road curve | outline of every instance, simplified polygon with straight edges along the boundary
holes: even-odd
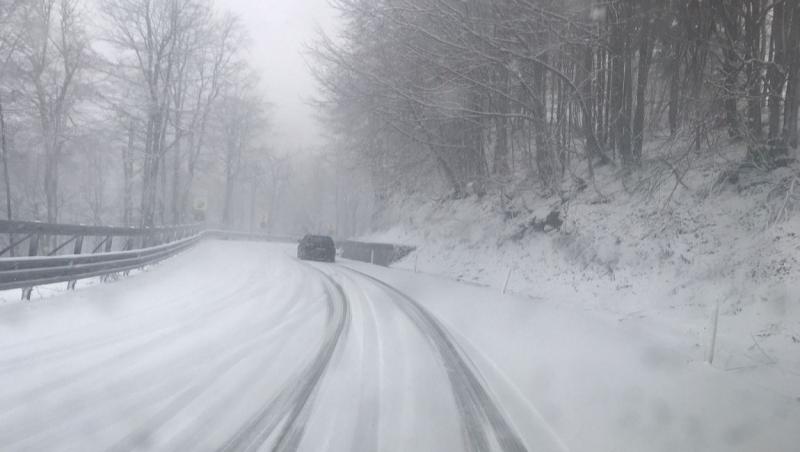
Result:
[[[72,450],[367,451],[448,450],[517,452],[531,450],[493,393],[482,372],[451,331],[419,302],[383,281],[344,265],[310,264],[288,257],[286,247],[210,241],[141,275],[32,303],[0,305],[0,426],[0,450]]]
[[[323,278],[327,293],[327,322],[323,340],[318,351],[312,361],[300,369],[281,391],[260,410],[253,415],[219,450],[224,451],[244,451],[259,450],[268,439],[272,439],[271,450],[280,451],[290,451],[297,450],[298,445],[303,436],[304,427],[311,409],[310,399],[319,386],[320,381],[344,332],[349,320],[348,301],[342,288],[331,278],[323,272],[310,267]]]
[[[442,324],[419,303],[399,290],[384,282],[367,274],[348,267],[341,267],[356,276],[363,282],[374,284],[384,291],[387,295],[408,317],[428,339],[438,355],[450,381],[451,388],[456,401],[462,424],[465,450],[476,451],[494,450],[491,444],[496,444],[503,452],[519,452],[527,450],[519,436],[509,424],[501,410],[491,396],[480,376]]]

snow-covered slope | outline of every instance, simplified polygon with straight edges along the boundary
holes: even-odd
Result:
[[[531,438],[541,437],[554,438],[564,451],[642,452],[709,451],[794,451],[800,439],[800,400],[796,399],[798,386],[778,388],[739,379],[695,359],[690,339],[598,313],[584,312],[577,307],[520,296],[502,296],[497,290],[444,281],[438,277],[388,269],[373,268],[368,271],[424,304],[451,331],[480,369],[517,428]],[[534,441],[529,450],[541,449]],[[368,269],[370,265],[358,264],[358,269]]]
[[[511,269],[508,290],[546,303],[567,304],[608,317],[623,326],[644,331],[645,336],[669,338],[663,342],[685,354],[692,364],[707,360],[714,314],[718,304],[720,312],[714,369],[800,400],[800,214],[800,168],[783,168],[767,174],[757,171],[743,171],[735,182],[720,180],[719,162],[707,161],[704,167],[701,161],[678,182],[663,165],[651,162],[651,167],[623,180],[609,168],[600,169],[596,186],[548,197],[522,189],[512,194],[513,200],[503,203],[496,197],[438,201],[410,199],[394,205],[383,215],[388,227],[366,239],[416,245],[419,250],[395,266],[441,275],[501,289]],[[534,217],[541,222],[554,208],[559,210],[564,223],[560,231],[519,233]]]

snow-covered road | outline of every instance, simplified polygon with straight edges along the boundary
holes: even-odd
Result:
[[[91,450],[278,450],[331,451],[791,450],[799,442],[800,396],[747,386],[701,364],[693,364],[669,348],[670,339],[655,340],[637,331],[624,331],[599,319],[525,299],[498,296],[497,291],[351,262],[335,265],[298,262],[288,246],[209,241],[144,273],[117,281],[29,303],[10,303],[0,306],[0,449],[10,451]]]

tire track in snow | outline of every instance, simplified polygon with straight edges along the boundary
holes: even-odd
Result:
[[[310,413],[311,401],[337,347],[345,333],[350,320],[349,303],[345,293],[341,286],[328,275],[312,266],[304,264],[322,277],[328,294],[327,300],[328,318],[326,333],[322,345],[312,361],[290,381],[297,382],[286,387],[270,402],[249,419],[219,450],[224,451],[248,451],[257,450],[269,440],[272,444],[271,451],[296,451],[303,435],[307,418]]]
[[[412,321],[428,339],[441,358],[451,384],[457,407],[462,419],[462,433],[467,450],[471,452],[480,452],[494,449],[492,439],[503,452],[526,452],[527,448],[489,393],[474,366],[460,350],[453,338],[435,317],[409,296],[385,282],[357,270],[341,265],[341,268],[360,276],[384,290],[396,304]]]
[[[131,450],[130,444],[141,442],[159,428],[165,421],[174,417],[186,406],[205,391],[230,368],[247,358],[259,354],[262,347],[258,344],[268,343],[279,337],[279,333],[304,320],[306,307],[300,309],[297,303],[284,303],[277,311],[265,314],[271,317],[282,318],[283,322],[267,329],[258,328],[258,322],[253,321],[248,330],[238,331],[226,341],[216,341],[170,358],[165,363],[157,362],[159,366],[166,365],[173,370],[166,372],[167,378],[151,378],[165,369],[154,369],[152,365],[132,373],[121,374],[124,378],[115,380],[113,390],[103,400],[106,404],[92,405],[90,410],[84,407],[86,394],[67,392],[68,397],[61,399],[55,409],[46,413],[49,419],[43,425],[38,422],[30,427],[34,430],[26,433],[19,429],[14,432],[17,441],[35,441],[36,437],[46,435],[57,429],[69,430],[68,426],[84,417],[100,418],[106,405],[113,400],[117,408],[125,406],[126,420],[134,411],[145,411],[164,400],[165,406],[160,408],[130,434],[122,439],[118,448],[122,450]],[[245,285],[245,290],[237,290],[219,302],[228,310],[248,308],[259,303],[256,295],[262,292],[258,285]],[[157,342],[149,341],[136,348],[136,353],[123,353],[114,359],[118,365],[125,361],[136,364],[142,356],[156,349]],[[206,314],[203,318],[207,323],[197,324],[198,319],[183,325],[172,336],[156,338],[161,340],[174,339],[207,326],[214,317]],[[39,397],[63,386],[51,381],[40,393],[32,392],[30,397]],[[98,378],[101,382],[104,377],[93,372],[81,372]],[[155,384],[143,387],[142,382],[154,380]],[[69,413],[81,413],[82,416],[69,416]],[[109,366],[113,361],[103,361],[103,365]],[[175,386],[183,386],[176,393]],[[7,437],[3,442],[13,440]],[[126,398],[134,398],[127,403]],[[217,315],[223,311],[215,310]]]
[[[185,307],[186,314],[191,314],[177,326],[172,321],[164,322],[157,327],[152,323],[137,328],[98,337],[81,338],[77,341],[69,341],[70,336],[83,334],[84,330],[93,330],[94,324],[84,325],[79,329],[62,332],[44,337],[0,347],[0,356],[7,356],[16,350],[25,350],[38,345],[38,350],[0,360],[0,371],[5,373],[20,367],[26,367],[44,362],[49,364],[56,360],[73,360],[78,354],[92,352],[101,348],[109,347],[158,332],[169,334],[173,330],[182,328],[186,325],[212,317],[222,311],[229,310],[236,307],[219,301],[233,301],[252,290],[252,287],[261,281],[262,277],[255,267],[241,283],[236,285],[237,289],[224,295],[225,300],[217,300],[212,304],[197,304],[198,299],[207,299],[209,292],[213,293],[217,290],[224,290],[231,285],[199,286],[164,303],[139,310],[111,319],[116,324],[159,311],[165,312]]]
[[[149,418],[146,423],[108,449],[110,451],[123,451],[134,450],[143,444],[147,444],[149,437],[168,421],[173,418],[188,405],[204,393],[210,390],[215,382],[221,379],[237,365],[243,361],[258,356],[263,365],[256,368],[256,373],[261,373],[270,367],[272,359],[280,351],[274,348],[264,352],[261,344],[271,339],[277,338],[279,333],[298,323],[293,319],[271,329],[265,330],[260,334],[247,340],[228,352],[224,358],[218,361],[183,389],[165,406]]]
[[[186,451],[207,449],[209,445],[204,442],[206,438],[199,436],[195,432],[211,430],[216,426],[220,418],[224,418],[234,411],[242,396],[241,391],[237,390],[235,394],[230,394],[223,396],[218,396],[216,401],[209,404],[194,420],[191,427],[175,437],[165,446],[164,450]],[[292,311],[294,316],[304,315],[304,318],[293,318],[285,320],[280,327],[287,329],[287,334],[268,341],[262,340],[264,346],[277,348],[277,354],[280,354],[285,345],[299,336],[302,332],[297,326],[304,321],[308,321],[305,311],[309,310],[307,305],[302,311]],[[256,368],[250,371],[237,383],[236,388],[256,388],[267,373],[277,366],[277,359],[270,358],[264,362],[260,368]],[[266,355],[264,351],[259,359],[264,360]]]
[[[381,450],[380,443],[381,436],[379,419],[381,403],[381,385],[383,381],[384,362],[382,337],[379,332],[380,326],[371,300],[354,278],[335,270],[331,272],[340,278],[341,285],[348,293],[352,319],[361,319],[360,328],[354,327],[349,328],[350,333],[346,338],[348,346],[344,350],[353,354],[357,363],[353,369],[358,374],[350,376],[349,385],[357,385],[359,396],[345,393],[342,397],[350,396],[359,400],[355,409],[354,421],[355,427],[349,448],[353,452],[371,452]],[[335,267],[324,266],[320,269],[334,269]]]
[[[259,292],[253,289],[259,280],[255,273],[239,288],[229,293],[212,305],[204,305],[206,310],[201,309],[177,325],[166,325],[149,331],[138,329],[113,336],[106,341],[101,338],[93,338],[89,347],[86,342],[76,346],[62,346],[55,351],[45,350],[40,353],[53,353],[48,358],[48,364],[52,365],[56,359],[61,360],[74,359],[75,356],[105,347],[112,347],[124,340],[137,342],[109,357],[95,362],[90,365],[28,389],[0,399],[0,413],[17,406],[34,397],[41,397],[52,392],[65,390],[69,385],[79,383],[87,377],[96,378],[101,377],[101,371],[125,361],[134,361],[138,358],[151,352],[157,343],[166,343],[204,328],[209,320],[217,317],[223,313],[233,311],[253,302],[247,295],[253,295]],[[15,366],[22,366],[23,362],[15,362]],[[6,368],[0,366],[0,370],[7,372]],[[35,360],[41,359],[38,355]]]
[[[203,309],[214,306],[197,305],[197,300],[207,298],[210,293],[227,293],[230,286],[239,287],[238,291],[245,290],[249,286],[260,281],[263,275],[259,271],[261,265],[253,265],[249,272],[240,276],[239,281],[219,283],[213,280],[205,281],[203,285],[192,286],[185,292],[169,297],[160,303],[135,310],[103,321],[80,325],[79,328],[62,331],[37,338],[0,346],[0,370],[5,372],[7,366],[13,366],[19,361],[34,362],[45,358],[49,361],[66,356],[72,358],[71,353],[105,345],[112,341],[123,342],[138,334],[155,330],[152,323],[143,328],[107,335],[98,342],[98,338],[81,338],[77,341],[71,340],[73,336],[81,336],[88,330],[94,330],[97,325],[107,325],[109,321],[121,323],[141,317],[146,314],[151,314],[153,318],[158,318],[155,314],[179,310],[198,315],[203,315]],[[26,349],[25,356],[10,356],[14,350]],[[134,277],[121,282],[125,284],[132,284],[138,280]],[[98,286],[86,289],[93,290],[109,289],[109,286]],[[162,325],[162,329],[168,329],[172,324],[168,322]],[[9,309],[20,308],[16,304],[9,307]]]

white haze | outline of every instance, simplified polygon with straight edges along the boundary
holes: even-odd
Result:
[[[308,68],[307,60],[304,56],[305,46],[313,42],[320,28],[329,33],[336,30],[336,13],[326,0],[295,1],[291,0],[217,0],[220,6],[233,12],[239,16],[251,39],[251,45],[248,52],[250,63],[258,72],[264,94],[272,106],[271,117],[271,144],[279,154],[291,151],[321,146],[322,129],[315,119],[314,108],[307,103],[316,95],[316,84]]]
[[[0,451],[474,451],[800,452],[800,41],[800,1],[490,0],[0,0]]]

